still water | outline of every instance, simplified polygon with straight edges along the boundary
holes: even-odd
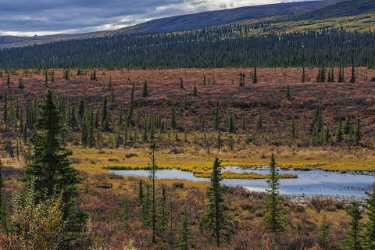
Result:
[[[318,170],[310,170],[280,169],[279,174],[293,174],[299,177],[295,179],[284,179],[280,180],[280,193],[286,195],[298,195],[313,196],[317,195],[324,196],[353,197],[360,198],[364,196],[366,192],[370,190],[371,186],[375,183],[375,175],[352,173],[343,173]],[[267,187],[267,180],[251,180],[229,179],[221,181],[224,185],[233,187],[240,186],[252,191],[259,192],[264,192]],[[156,174],[156,178],[161,179],[170,179],[196,181],[209,181],[209,179],[195,177],[191,172],[187,172],[174,169],[170,169],[168,170],[158,170]],[[109,172],[119,175],[126,176],[146,177],[150,175],[149,170],[117,170]],[[258,168],[245,169],[237,167],[226,167],[224,171],[228,171],[240,173],[252,172],[262,174],[268,174],[270,169],[266,167]]]

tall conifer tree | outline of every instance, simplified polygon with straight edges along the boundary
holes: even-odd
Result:
[[[26,185],[31,185],[35,194],[35,203],[43,202],[51,199],[57,195],[61,195],[63,218],[65,222],[64,235],[64,248],[69,248],[69,244],[74,240],[80,239],[83,231],[86,216],[78,209],[76,200],[77,194],[77,185],[80,179],[77,171],[73,169],[68,158],[72,153],[65,149],[62,136],[63,128],[59,112],[53,100],[51,91],[49,91],[41,108],[40,118],[37,124],[37,133],[33,140],[33,152],[31,158],[31,163],[27,166],[24,180]]]
[[[271,158],[270,169],[270,178],[268,181],[268,187],[267,191],[268,195],[266,201],[266,212],[264,220],[265,220],[265,224],[267,229],[271,234],[272,240],[272,248],[274,249],[277,238],[279,233],[285,231],[285,213],[281,203],[281,199],[279,193],[279,179],[280,177],[277,169],[274,155],[272,154]]]
[[[179,226],[179,233],[178,242],[177,246],[179,250],[188,250],[189,248],[189,224],[187,212],[186,208],[185,207],[183,214],[182,212],[181,220]]]
[[[207,214],[203,219],[201,223],[201,228],[211,233],[211,237],[215,240],[215,242],[218,247],[222,244],[223,236],[228,240],[230,238],[232,231],[231,232],[232,226],[226,218],[225,213],[225,208],[223,194],[223,189],[221,185],[222,176],[221,169],[221,165],[219,159],[215,159],[212,170],[211,180],[211,184],[208,191],[208,199],[209,201]]]
[[[354,201],[348,211],[348,215],[349,214],[351,218],[350,227],[345,244],[345,248],[349,250],[361,250],[363,249],[361,240],[360,236],[361,224],[360,222],[362,218],[362,216],[358,202]]]
[[[8,229],[7,218],[6,207],[5,200],[3,196],[3,191],[4,185],[3,181],[2,168],[2,163],[0,158],[0,219],[1,227],[3,232],[7,233]]]
[[[366,207],[368,220],[366,227],[365,238],[365,246],[366,250],[375,249],[375,183],[372,187],[372,191],[371,192],[367,194],[367,209]]]

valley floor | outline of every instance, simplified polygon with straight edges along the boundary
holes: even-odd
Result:
[[[121,249],[131,241],[137,249],[176,249],[182,212],[186,209],[189,215],[189,236],[191,249],[270,249],[270,240],[264,226],[265,194],[253,193],[241,188],[225,188],[223,194],[234,232],[231,240],[216,248],[209,240],[209,235],[201,232],[200,223],[208,208],[207,194],[209,183],[174,180],[157,180],[156,202],[160,205],[163,186],[167,194],[168,225],[163,234],[158,236],[157,244],[151,243],[151,231],[141,217],[142,209],[138,198],[140,181],[145,185],[150,183],[149,178],[123,177],[108,173],[108,169],[146,169],[150,163],[150,143],[153,139],[156,143],[155,159],[158,169],[178,169],[209,177],[214,159],[219,158],[224,166],[252,167],[269,165],[271,154],[275,155],[278,166],[285,168],[307,169],[314,168],[333,171],[356,171],[375,172],[374,126],[375,122],[375,70],[357,67],[357,83],[349,83],[351,69],[345,69],[345,82],[316,83],[317,68],[306,68],[306,82],[301,83],[301,68],[257,69],[258,83],[252,83],[249,76],[255,72],[253,68],[232,69],[146,70],[129,70],[65,71],[56,69],[53,73],[54,80],[45,80],[42,71],[25,70],[2,76],[4,83],[9,82],[0,86],[0,91],[7,93],[6,98],[0,98],[0,108],[3,114],[9,109],[9,119],[2,125],[1,152],[6,200],[10,202],[14,193],[20,190],[26,158],[29,154],[29,147],[33,133],[32,129],[23,130],[25,120],[34,129],[38,112],[37,104],[49,88],[56,94],[66,130],[64,138],[68,148],[72,151],[71,162],[83,177],[79,189],[79,205],[90,216],[89,231],[95,249]],[[283,206],[287,212],[287,231],[280,235],[280,249],[340,249],[348,231],[350,220],[346,210],[348,206],[347,202],[327,198],[295,199],[283,198]],[[321,234],[326,225],[330,228],[325,243],[330,245],[323,248]],[[241,73],[246,73],[246,83],[240,87],[239,81]],[[91,147],[84,145],[88,133],[93,141]],[[232,176],[234,178],[254,178],[259,176]],[[219,121],[215,129],[215,117]],[[52,71],[46,73],[51,78]],[[69,73],[68,80],[63,77]]]

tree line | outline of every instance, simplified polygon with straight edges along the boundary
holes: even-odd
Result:
[[[230,26],[210,28],[194,31],[189,31],[177,33],[117,34],[109,37],[57,42],[43,45],[0,50],[0,68],[10,69],[15,68],[95,68],[99,67],[110,68],[144,68],[219,67],[259,66],[275,67],[302,66],[324,66],[365,65],[371,67],[375,65],[373,56],[375,48],[374,44],[375,34],[370,32],[359,33],[333,29],[326,29],[296,33],[252,33],[253,28],[242,25],[232,25]]]

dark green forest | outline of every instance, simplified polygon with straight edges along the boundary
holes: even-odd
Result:
[[[374,67],[375,63],[375,34],[370,32],[366,33],[350,32],[339,30],[325,30],[296,33],[276,34],[267,23],[248,25],[233,25],[179,33],[120,34],[113,35],[108,37],[66,41],[20,48],[4,49],[0,51],[0,67],[5,69],[28,68],[67,68],[71,67],[90,68],[118,68],[122,67],[137,68],[143,68],[218,67],[261,66],[267,67],[310,66],[339,66],[350,65]]]

